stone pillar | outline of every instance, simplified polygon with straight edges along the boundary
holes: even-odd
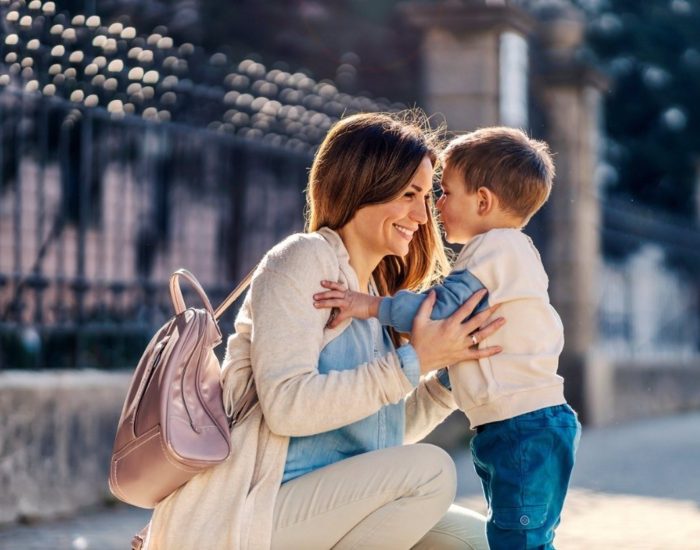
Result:
[[[442,114],[451,131],[467,131],[483,126],[500,124],[531,129],[528,113],[529,105],[536,105],[545,127],[537,125],[535,135],[546,139],[554,151],[557,174],[554,190],[547,208],[543,252],[550,279],[550,296],[565,325],[566,342],[560,369],[566,380],[568,399],[587,418],[596,419],[592,413],[610,376],[600,376],[586,370],[602,362],[593,356],[597,341],[598,281],[601,257],[599,229],[601,221],[599,199],[595,176],[599,153],[601,91],[608,83],[595,69],[579,60],[578,51],[584,39],[585,23],[581,13],[567,0],[550,0],[544,3],[503,0],[439,0],[433,2],[409,3],[399,6],[403,18],[417,30],[421,46],[421,104],[429,114]]]
[[[399,6],[402,17],[420,33],[421,49],[421,105],[430,114],[443,114],[450,131],[467,131],[484,126],[502,124],[527,127],[527,37],[535,22],[526,12],[506,1],[480,0],[440,0],[432,3],[408,3]],[[502,72],[503,59],[522,66],[518,72]]]
[[[537,34],[540,51],[537,75],[533,88],[536,102],[542,107],[545,124],[545,137],[554,152],[557,174],[547,210],[548,220],[547,270],[550,278],[550,297],[564,324],[566,343],[560,363],[560,371],[566,379],[567,398],[586,419],[594,419],[593,409],[598,401],[593,393],[601,391],[596,384],[589,384],[596,377],[585,371],[596,366],[598,295],[601,256],[600,233],[600,199],[595,176],[599,158],[601,91],[607,84],[603,77],[590,66],[577,60],[576,52],[583,40],[585,23],[581,14],[566,2],[550,3],[548,11],[539,14]]]

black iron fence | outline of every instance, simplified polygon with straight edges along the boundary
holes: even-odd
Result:
[[[172,314],[166,287],[169,273],[182,265],[195,273],[215,304],[223,298],[272,243],[303,226],[304,185],[311,155],[190,126],[156,123],[129,116],[113,118],[107,110],[96,108],[77,109],[64,99],[7,91],[0,94],[0,368],[35,367],[48,368],[133,366],[154,329]],[[231,326],[233,310],[221,322],[225,330]]]
[[[601,341],[608,355],[624,357],[697,357],[700,348],[700,230],[694,221],[677,218],[651,209],[638,206],[632,200],[608,199],[602,202],[602,220],[601,233],[604,256],[600,285],[599,322]]]
[[[132,366],[151,330],[171,314],[165,287],[170,272],[181,265],[193,270],[216,303],[270,245],[289,232],[301,229],[306,173],[313,151],[339,116],[364,111],[399,111],[403,106],[386,100],[342,93],[332,81],[316,81],[307,74],[287,71],[282,65],[271,69],[252,59],[232,60],[221,52],[212,54],[190,43],[176,44],[163,26],[144,36],[124,21],[104,21],[94,15],[58,11],[55,3],[0,0],[0,317],[0,367]]]

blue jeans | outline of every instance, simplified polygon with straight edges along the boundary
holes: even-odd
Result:
[[[542,409],[505,420],[479,426],[471,442],[471,447],[475,469],[480,478],[489,508],[487,535],[491,550],[512,550],[553,549],[554,530],[558,525],[573,466],[581,430],[576,414],[567,404]]]

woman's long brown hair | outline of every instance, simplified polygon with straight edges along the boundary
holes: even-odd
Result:
[[[331,129],[317,152],[311,169],[307,193],[307,231],[315,231],[324,226],[336,230],[348,223],[359,209],[365,206],[387,202],[398,196],[410,182],[424,157],[428,156],[434,166],[437,161],[437,132],[430,130],[426,116],[420,111],[412,110],[397,114],[367,113],[354,115],[341,120]],[[402,289],[422,290],[447,273],[449,266],[436,221],[434,200],[431,194],[427,204],[428,222],[420,226],[409,246],[409,253],[404,257],[386,255],[372,273],[380,295],[390,295]]]

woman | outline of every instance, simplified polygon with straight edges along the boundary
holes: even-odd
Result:
[[[420,440],[456,407],[450,393],[432,372],[445,365],[495,354],[499,349],[472,350],[470,334],[476,331],[479,341],[497,330],[502,319],[478,329],[493,312],[487,311],[462,324],[482,297],[475,294],[447,321],[430,321],[431,299],[426,300],[413,328],[410,342],[402,345],[397,335],[384,330],[374,321],[348,320],[334,329],[326,328],[329,313],[311,305],[322,279],[340,281],[350,288],[390,295],[402,288],[425,288],[436,273],[444,273],[446,262],[433,215],[432,184],[435,153],[420,126],[381,114],[362,114],[343,119],[330,131],[313,161],[308,192],[308,233],[291,236],[270,251],[258,267],[228,343],[224,367],[224,399],[229,410],[254,380],[260,404],[232,433],[233,455],[227,462],[200,475],[159,504],[154,512],[147,548],[293,549],[334,548],[486,547],[483,518],[452,506],[456,486],[454,465],[445,451],[430,445],[402,445]]]

